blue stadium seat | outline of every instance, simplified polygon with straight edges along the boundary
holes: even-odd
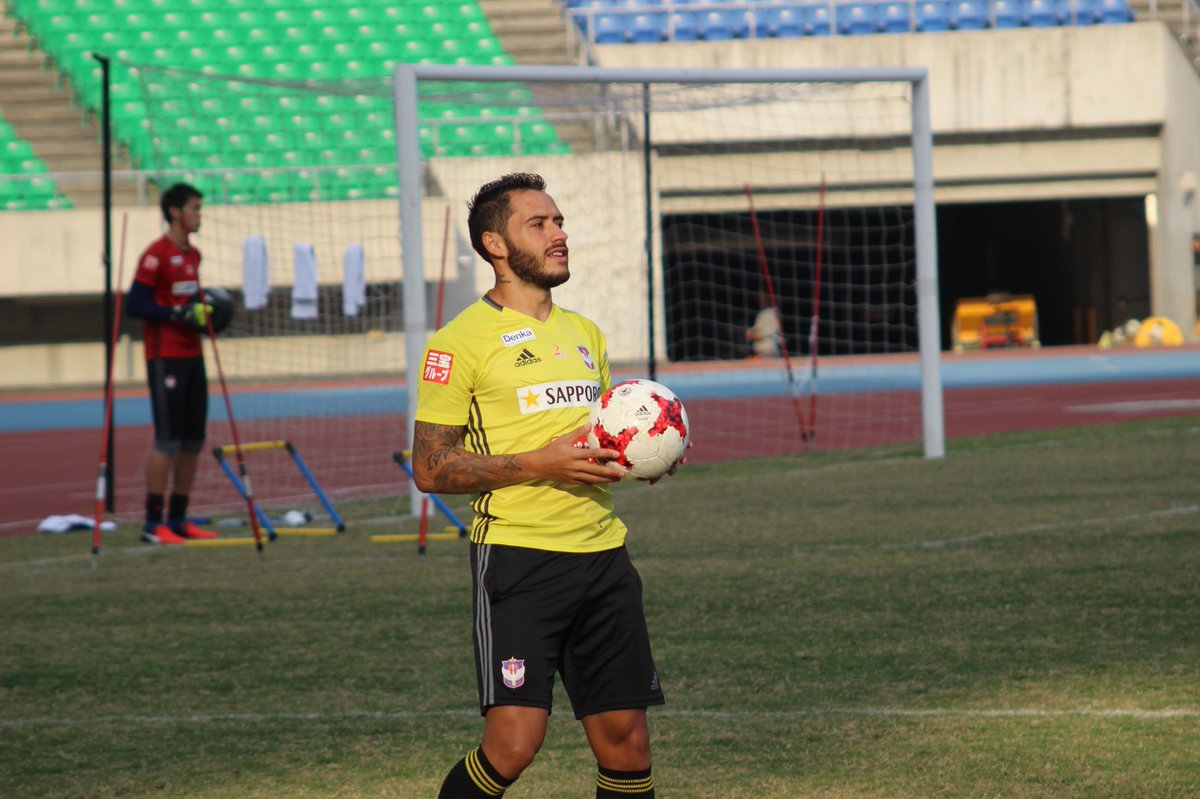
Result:
[[[1101,24],[1118,24],[1133,21],[1134,17],[1133,12],[1125,0],[1101,0],[1098,18]]]
[[[623,15],[617,14],[599,14],[594,17],[595,28],[592,35],[596,44],[618,44],[626,42],[626,30]]]
[[[755,25],[755,35],[761,38],[769,37],[788,38],[805,36],[805,25],[804,18],[799,9],[788,7],[773,8],[768,6],[754,9]]]
[[[651,12],[634,15],[629,25],[630,41],[636,43],[656,43],[666,39],[667,17],[665,12]]]
[[[877,8],[880,26],[883,32],[892,33],[899,33],[908,32],[911,28],[909,4],[906,0],[887,0]]]
[[[739,12],[728,10],[714,10],[702,13],[699,26],[701,39],[712,41],[727,40],[735,38],[746,38],[748,34],[748,25],[743,15]]]
[[[1021,18],[1023,23],[1030,27],[1057,27],[1060,23],[1059,10],[1053,0],[1022,0],[1021,7]]]
[[[950,5],[949,0],[920,0],[914,10],[916,31],[929,32],[947,31],[950,27]]]
[[[1023,24],[1020,0],[993,0],[992,11],[994,28],[1018,28]]]
[[[669,36],[674,41],[696,41],[699,37],[701,15],[693,11],[678,11],[671,14],[669,20]]]
[[[1100,20],[1100,0],[1069,0],[1063,16],[1065,23],[1079,25],[1092,25]]]
[[[986,4],[980,0],[953,0],[950,9],[950,16],[951,26],[957,30],[979,30],[988,27],[988,9]],[[997,12],[997,22],[996,27],[1012,27],[1019,26],[1020,17],[1018,11],[1014,17],[1016,25],[1006,26],[998,24],[999,15]],[[1014,3],[1017,0],[994,0],[993,9],[998,9],[1003,2]],[[1016,10],[1015,4],[1012,9]]]
[[[812,36],[826,36],[832,33],[832,22],[829,7],[824,4],[816,4],[803,7],[802,12],[805,34]]]
[[[864,2],[848,2],[837,6],[837,27],[839,32],[845,35],[861,35],[877,33],[880,29],[877,13],[877,7],[874,3]]]

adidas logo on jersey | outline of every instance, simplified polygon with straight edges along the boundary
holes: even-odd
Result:
[[[534,354],[526,348],[522,348],[522,349],[515,361],[513,366],[520,367],[540,363],[542,359]]]

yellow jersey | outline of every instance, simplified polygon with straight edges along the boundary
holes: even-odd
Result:
[[[593,401],[610,383],[605,338],[593,321],[554,305],[545,323],[484,298],[472,304],[431,337],[423,356],[416,421],[465,428],[464,447],[471,452],[486,455],[514,454],[536,449],[586,423]],[[483,492],[474,498],[471,541],[563,552],[598,552],[623,545],[627,529],[614,513],[611,491],[606,485],[587,486],[537,479]]]

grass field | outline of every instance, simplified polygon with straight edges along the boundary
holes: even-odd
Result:
[[[947,459],[930,463],[900,451],[857,460],[796,459],[688,467],[658,486],[621,485],[617,505],[632,530],[629,545],[645,582],[649,620],[668,705],[650,712],[659,798],[895,797],[1200,797],[1200,496],[1200,420],[1192,418],[953,441]],[[470,651],[470,595],[465,543],[436,541],[422,560],[411,545],[374,545],[352,531],[334,539],[282,539],[259,561],[251,549],[158,549],[137,544],[132,528],[107,535],[100,570],[91,572],[84,535],[0,539],[0,797],[340,797],[433,797],[447,768],[479,739]],[[592,797],[595,765],[561,692],[545,748],[509,798]]]

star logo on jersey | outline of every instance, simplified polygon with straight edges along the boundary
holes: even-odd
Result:
[[[511,689],[521,688],[525,681],[525,665],[523,660],[514,658],[510,658],[501,662],[501,673],[505,686]]]
[[[524,402],[524,408],[537,408],[540,400],[540,394],[529,389],[526,394],[519,398]]]
[[[521,367],[540,363],[542,359],[533,354],[528,348],[522,348],[522,349],[513,365],[516,367]]]
[[[588,349],[582,346],[578,346],[578,350],[586,366],[591,370],[595,369],[594,363]]]

